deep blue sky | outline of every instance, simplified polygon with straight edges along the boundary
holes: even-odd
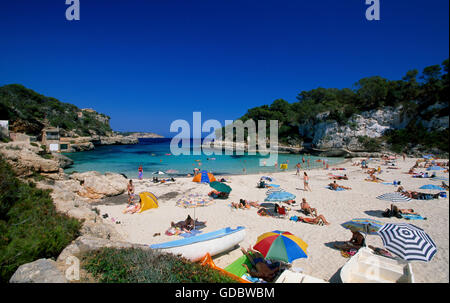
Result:
[[[191,121],[193,111],[201,111],[204,119],[216,119],[224,123],[224,119],[235,119],[243,115],[248,108],[270,103],[279,97],[293,102],[300,91],[320,87],[350,87],[362,77],[377,75],[392,79],[400,79],[407,70],[440,63],[449,56],[449,0],[381,0],[381,21],[368,22],[365,18],[365,0],[338,1],[334,0],[144,0],[81,0],[81,21],[68,22],[65,18],[65,0],[0,0],[0,85],[19,83],[38,92],[81,107],[90,107],[111,116],[111,125],[115,130],[154,131],[168,136],[170,123],[179,118]]]

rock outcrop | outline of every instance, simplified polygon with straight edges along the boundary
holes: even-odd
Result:
[[[103,175],[98,172],[92,171],[91,172],[77,173],[72,174],[68,177],[72,180],[78,181],[81,187],[77,192],[79,196],[85,197],[91,199],[99,199],[110,196],[114,196],[122,194],[126,191],[127,183],[127,179],[123,175],[114,173],[106,173]]]
[[[50,259],[40,259],[33,262],[21,265],[16,271],[11,278],[9,282],[12,283],[67,283],[65,276],[62,271],[58,269],[56,262]]]
[[[44,173],[51,174],[60,172],[60,163],[52,158],[45,158],[39,155],[41,149],[26,142],[12,142],[0,144],[0,153],[11,166],[18,176],[30,176],[34,173]]]

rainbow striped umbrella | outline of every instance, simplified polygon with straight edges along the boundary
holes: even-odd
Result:
[[[306,250],[308,246],[303,240],[295,236],[289,232],[276,230],[271,232],[265,233],[259,236],[256,243],[253,248],[261,253],[265,258],[269,259],[273,259],[283,261],[289,263],[296,259],[303,258],[307,258]]]

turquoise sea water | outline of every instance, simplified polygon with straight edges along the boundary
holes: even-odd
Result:
[[[251,174],[256,173],[267,174],[280,171],[279,167],[267,167],[259,165],[259,160],[263,158],[267,159],[269,156],[253,155],[201,155],[197,156],[193,155],[184,155],[176,156],[167,154],[171,153],[170,148],[170,139],[162,138],[164,139],[139,139],[139,144],[133,145],[121,145],[99,146],[95,150],[73,153],[64,153],[75,162],[73,166],[65,170],[68,173],[75,171],[80,172],[91,171],[123,173],[130,178],[136,178],[138,174],[138,167],[142,164],[144,172],[144,178],[175,176],[185,176],[192,173],[195,166],[201,170],[206,170],[216,175],[223,175],[240,174],[244,173]],[[322,167],[322,163],[315,162],[319,157],[305,155],[283,154],[278,154],[278,163],[288,163],[288,170],[295,171],[295,164],[302,161],[303,156],[305,159],[305,164],[301,167],[306,169],[306,160],[310,158],[310,168]],[[327,158],[329,165],[341,162],[345,159],[342,158]],[[165,175],[157,175],[153,173],[159,171],[165,172]]]

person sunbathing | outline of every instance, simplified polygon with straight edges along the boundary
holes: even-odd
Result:
[[[218,198],[220,194],[220,192],[216,190],[214,190],[210,192],[209,191],[208,196],[210,196],[214,198]]]
[[[326,225],[330,225],[330,223],[326,221],[325,217],[323,215],[319,215],[314,218],[300,217],[300,215],[297,219],[297,223],[299,221],[305,223],[316,225],[320,224],[321,222]]]
[[[282,201],[285,203],[289,205],[296,205],[296,201],[294,200],[288,200],[286,201]]]
[[[341,180],[348,180],[348,178],[346,174],[344,174],[344,176],[333,175],[328,179]]]
[[[381,181],[385,181],[382,179],[377,177],[373,174],[371,174],[368,179],[365,180],[375,182]]]
[[[337,190],[339,188],[348,189],[346,190],[351,190],[351,188],[349,187],[347,187],[340,185],[337,184],[335,180],[334,182],[329,184],[328,186],[333,190]]]
[[[272,269],[265,259],[263,255],[259,252],[249,249],[253,253],[251,254],[243,248],[240,249],[248,259],[254,268],[250,269],[246,264],[242,264],[246,269],[249,274],[253,277],[262,279],[268,282],[272,282],[276,275],[280,269],[280,264],[275,264]]]
[[[127,207],[123,212],[124,214],[127,213],[133,214],[139,211],[141,207],[141,203],[140,201],[136,203],[134,203],[127,205]]]
[[[338,249],[348,251],[346,250],[354,249],[358,250],[362,247],[365,246],[365,239],[363,235],[359,232],[354,229],[349,229],[352,233],[352,238],[348,241],[347,241],[342,244],[334,244],[334,247]]]
[[[252,206],[256,208],[260,208],[260,204],[256,202],[246,200],[242,199],[241,198],[239,203],[235,203],[233,202],[231,203],[232,207],[236,208],[237,209],[250,209]]]
[[[192,219],[189,214],[187,218],[187,219],[183,221],[179,221],[178,223],[171,222],[171,227],[174,228],[178,228],[185,232],[190,233],[195,227],[196,226],[202,226],[206,225],[206,221],[201,222],[196,219],[197,220]]]
[[[305,214],[315,216],[313,217],[317,217],[317,212],[316,208],[312,208],[308,203],[305,198],[302,198],[301,209],[301,210],[305,212]]]

